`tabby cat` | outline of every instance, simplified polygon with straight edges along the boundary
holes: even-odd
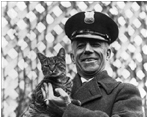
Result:
[[[58,56],[48,57],[47,57],[40,53],[38,53],[38,57],[41,63],[42,71],[44,75],[44,79],[37,85],[35,90],[33,91],[32,98],[30,106],[28,110],[23,116],[35,117],[35,116],[39,117],[48,116],[57,116],[57,117],[61,115],[62,109],[58,109],[58,106],[57,108],[49,107],[45,104],[41,90],[41,86],[42,87],[44,82],[47,83],[51,83],[53,87],[53,91],[56,88],[61,88],[67,92],[70,96],[72,86],[72,82],[69,77],[66,76],[66,68],[65,55],[65,51],[62,47],[57,55]],[[76,100],[72,100],[72,103],[77,104],[75,105],[80,105],[80,102]],[[55,92],[54,94],[57,96],[58,96]],[[54,112],[56,109],[56,115]],[[58,110],[59,114],[57,114],[57,112]]]

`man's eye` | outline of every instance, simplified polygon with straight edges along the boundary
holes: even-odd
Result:
[[[91,43],[91,46],[96,47],[100,47],[102,45],[99,43]]]
[[[78,44],[77,48],[78,46],[78,48],[82,48],[86,45],[84,44]]]

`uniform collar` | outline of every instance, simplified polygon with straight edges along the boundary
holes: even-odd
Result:
[[[96,79],[97,83],[101,86],[102,86],[102,88],[107,92],[105,93],[110,94],[113,90],[116,86],[117,88],[117,85],[121,82],[118,82],[114,79],[109,76],[107,72],[108,71],[103,71],[99,73],[98,72],[97,76],[96,76],[92,79]],[[82,84],[81,78],[79,74],[78,73],[74,79],[75,83],[74,81],[74,88],[73,88],[75,92],[82,86],[81,82]]]
[[[81,76],[81,81],[82,83],[86,83],[92,80],[93,78],[88,79],[88,80],[82,77]]]
[[[97,79],[99,85],[100,84],[102,86],[107,93],[108,94],[110,94],[114,89],[114,87],[115,89],[120,82],[118,82],[114,79],[108,75],[107,71],[103,71],[94,78]]]

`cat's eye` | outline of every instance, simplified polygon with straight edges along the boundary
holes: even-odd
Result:
[[[43,66],[48,68],[49,66],[50,65],[45,65]]]
[[[57,63],[56,65],[61,66],[61,63]]]

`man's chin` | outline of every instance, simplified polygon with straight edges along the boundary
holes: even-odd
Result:
[[[84,72],[90,74],[97,72],[95,71],[97,70],[90,69],[86,69],[88,70],[84,69]]]

